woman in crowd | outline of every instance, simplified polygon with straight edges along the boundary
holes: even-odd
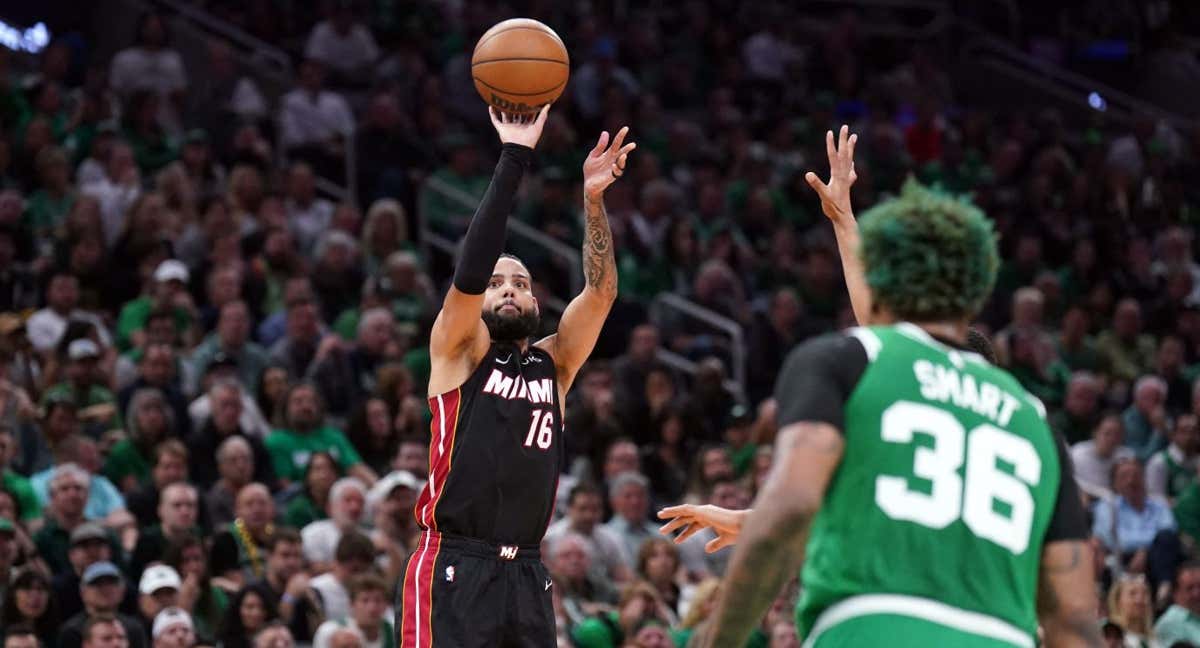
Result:
[[[0,614],[0,629],[23,623],[32,626],[44,646],[53,646],[59,630],[59,621],[56,603],[50,595],[51,589],[49,579],[39,570],[25,568],[16,573],[8,587]]]
[[[273,365],[266,368],[261,375],[256,390],[256,398],[259,409],[273,426],[281,425],[280,416],[281,412],[280,404],[289,387],[291,378],[287,369],[277,365]]]
[[[191,612],[197,637],[207,640],[215,639],[229,601],[226,592],[212,584],[207,564],[208,560],[203,543],[198,537],[188,535],[180,542],[169,545],[164,554],[163,561],[177,571],[183,582],[180,594],[179,607]]]
[[[302,490],[288,503],[285,514],[285,521],[288,526],[299,529],[314,521],[326,519],[326,507],[332,485],[342,475],[332,455],[326,452],[315,452],[310,458],[305,474]]]
[[[677,549],[674,543],[662,537],[645,539],[640,548],[637,558],[637,570],[638,578],[652,585],[665,605],[670,626],[679,623],[679,611],[691,591],[684,591],[691,586],[680,586],[676,577],[679,573],[681,564]]]
[[[225,611],[218,642],[219,648],[251,648],[254,636],[271,622],[279,619],[279,614],[273,602],[275,597],[262,584],[250,584],[239,590],[233,597]]]
[[[1160,648],[1159,643],[1155,641],[1153,629],[1154,615],[1149,587],[1144,576],[1127,574],[1118,579],[1110,591],[1107,599],[1109,618],[1124,630],[1124,648]]]
[[[365,463],[379,475],[384,475],[391,471],[391,460],[395,455],[399,445],[400,438],[393,424],[393,416],[387,403],[383,398],[376,397],[366,400],[351,417],[348,432],[348,438],[363,458]]]

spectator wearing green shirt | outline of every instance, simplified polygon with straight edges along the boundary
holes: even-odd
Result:
[[[1131,382],[1150,368],[1155,355],[1155,346],[1152,336],[1142,333],[1142,308],[1136,300],[1127,298],[1120,301],[1117,305],[1113,316],[1111,329],[1101,334],[1097,341],[1097,348],[1108,364],[1112,377],[1117,381]]]
[[[0,488],[11,494],[18,505],[21,521],[28,525],[40,519],[42,511],[41,506],[29,480],[25,477],[16,473],[8,467],[18,451],[14,428],[6,424],[0,422]]]
[[[189,273],[184,263],[174,259],[166,259],[159,264],[153,274],[153,286],[150,293],[126,303],[120,312],[117,324],[117,345],[123,352],[135,347],[142,347],[145,340],[145,324],[151,312],[160,309],[169,309],[175,314],[176,328],[187,345],[194,343],[192,329],[193,323],[197,321],[196,308],[187,289]]]
[[[50,402],[63,401],[71,402],[75,407],[82,422],[89,426],[98,428],[102,431],[120,426],[116,399],[113,393],[101,385],[101,372],[98,365],[101,354],[99,346],[90,338],[80,338],[69,343],[67,352],[68,360],[64,373],[67,380],[52,387],[43,394],[42,401],[43,406]]]
[[[26,226],[33,235],[40,251],[44,244],[52,246],[58,229],[65,221],[76,199],[76,194],[70,182],[67,156],[61,148],[54,146],[43,148],[38,154],[35,161],[41,187],[28,196],[24,218]]]
[[[326,509],[332,486],[341,475],[337,462],[328,452],[318,451],[311,454],[305,473],[302,491],[290,500],[285,511],[285,523],[289,526],[300,529],[315,521],[327,519]]]
[[[738,478],[745,475],[752,465],[757,447],[751,438],[753,419],[748,409],[744,405],[738,404],[731,409],[729,420],[725,427],[724,434],[724,440],[728,445],[729,453],[735,474]]]
[[[316,387],[310,383],[301,383],[291,388],[285,397],[284,428],[275,430],[266,438],[265,443],[278,479],[284,485],[302,480],[310,458],[315,451],[326,451],[335,459],[342,471],[351,476],[357,477],[370,486],[377,478],[374,472],[367,466],[344,434],[334,427],[326,425],[324,409]]]
[[[174,417],[163,395],[157,389],[138,390],[131,399],[127,415],[128,436],[113,446],[105,462],[102,472],[125,493],[131,493],[139,484],[149,479],[154,449],[158,443],[174,436]]]
[[[430,177],[431,182],[422,185],[418,198],[418,210],[430,227],[441,233],[457,237],[463,232],[472,214],[472,209],[463,207],[463,198],[470,196],[472,205],[481,199],[489,184],[490,177],[480,171],[479,151],[469,136],[459,133],[451,133],[442,138],[440,146],[448,155],[448,164],[436,170]],[[441,187],[459,194],[450,197]]]

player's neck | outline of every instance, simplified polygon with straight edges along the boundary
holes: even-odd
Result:
[[[934,337],[961,345],[965,344],[968,326],[966,322],[914,322],[912,323],[922,329]]]

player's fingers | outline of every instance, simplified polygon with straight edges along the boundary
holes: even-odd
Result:
[[[851,134],[848,139],[846,148],[844,152],[845,158],[853,165],[854,153],[855,147],[858,139],[857,134]]]
[[[676,542],[683,542],[703,529],[707,528],[705,525],[693,522],[676,537]]]
[[[805,174],[805,180],[818,194],[822,198],[824,198],[826,193],[826,186],[815,173],[810,171]]]
[[[682,517],[670,521],[660,527],[659,532],[664,535],[669,535],[678,529],[688,524],[688,518]]]
[[[616,171],[618,176],[624,173],[627,161],[627,155],[623,153],[619,155],[614,165]]]
[[[619,153],[621,156],[625,156],[629,153],[636,149],[637,145],[635,142],[631,142],[625,144],[620,148]]]
[[[692,512],[692,505],[683,504],[662,508],[657,514],[658,519],[664,519],[675,518],[686,515],[690,515]]]
[[[489,106],[489,116],[494,126],[498,126],[503,123],[503,115],[498,109],[493,106]]]
[[[629,126],[623,126],[616,134],[613,140],[612,148],[619,150],[622,146],[625,138],[629,131]]]
[[[837,152],[834,143],[834,134],[832,130],[828,130],[826,136],[826,142],[827,156],[831,166],[837,158]]]
[[[714,553],[727,546],[728,546],[734,543],[725,536],[720,536],[706,543],[705,548],[706,553]]]
[[[601,155],[606,148],[609,140],[609,135],[608,131],[602,131],[600,136],[594,149],[592,150],[591,155],[596,156]]]
[[[838,135],[838,144],[837,148],[840,154],[846,147],[849,134],[848,125],[843,124]]]
[[[548,117],[548,113],[550,108],[550,104],[546,103],[542,108],[533,120],[532,120],[538,128],[543,127]]]

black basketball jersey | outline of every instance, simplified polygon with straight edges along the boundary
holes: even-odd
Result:
[[[530,346],[524,355],[515,343],[493,343],[473,374],[458,388],[429,399],[432,414],[429,481],[419,496],[415,511],[419,525],[426,529],[499,543],[539,544],[553,512],[557,483],[563,460],[562,425],[554,362],[547,352]]]

